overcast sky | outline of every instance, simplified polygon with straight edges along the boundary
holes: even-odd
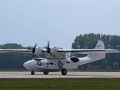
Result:
[[[97,33],[101,34],[120,35],[120,0],[0,0],[0,44],[12,43],[16,43],[20,44],[24,46],[34,46],[35,42],[39,44],[37,45],[42,47],[47,45],[47,41],[50,41],[50,46],[60,47],[64,48],[69,49],[74,41],[75,37],[81,34],[95,33],[96,35]]]

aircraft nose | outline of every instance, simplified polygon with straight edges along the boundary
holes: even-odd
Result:
[[[31,60],[26,62],[22,65],[25,67],[34,65],[33,64],[33,61]]]
[[[30,60],[26,62],[22,65],[26,68],[26,69],[31,71],[33,68],[35,64],[35,61],[34,60]]]
[[[29,65],[29,64],[30,63],[26,62],[22,65],[25,67]]]

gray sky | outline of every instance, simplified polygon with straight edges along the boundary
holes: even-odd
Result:
[[[35,43],[38,43],[38,46],[46,46],[48,39],[50,42],[50,46],[53,46],[65,48],[71,48],[71,46],[76,36],[82,34],[94,33],[116,35],[120,35],[120,0],[0,0],[0,44],[11,43],[16,43],[21,44],[24,46],[34,46]]]

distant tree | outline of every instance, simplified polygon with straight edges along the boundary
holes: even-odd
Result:
[[[101,62],[103,68],[105,69],[108,64],[108,62],[109,61],[105,60]]]
[[[108,64],[107,66],[106,64],[105,69],[110,70],[111,68],[111,66],[110,68]]]
[[[113,66],[114,69],[118,69],[119,65],[119,63],[118,62],[114,62],[113,65]]]

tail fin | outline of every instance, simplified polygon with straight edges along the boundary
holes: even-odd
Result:
[[[94,53],[87,56],[89,57],[93,60],[95,60],[104,59],[105,57],[105,53]],[[103,41],[99,40],[98,41],[94,49],[105,49]]]
[[[105,49],[103,41],[99,40],[98,39],[97,45],[96,43],[95,49]]]

